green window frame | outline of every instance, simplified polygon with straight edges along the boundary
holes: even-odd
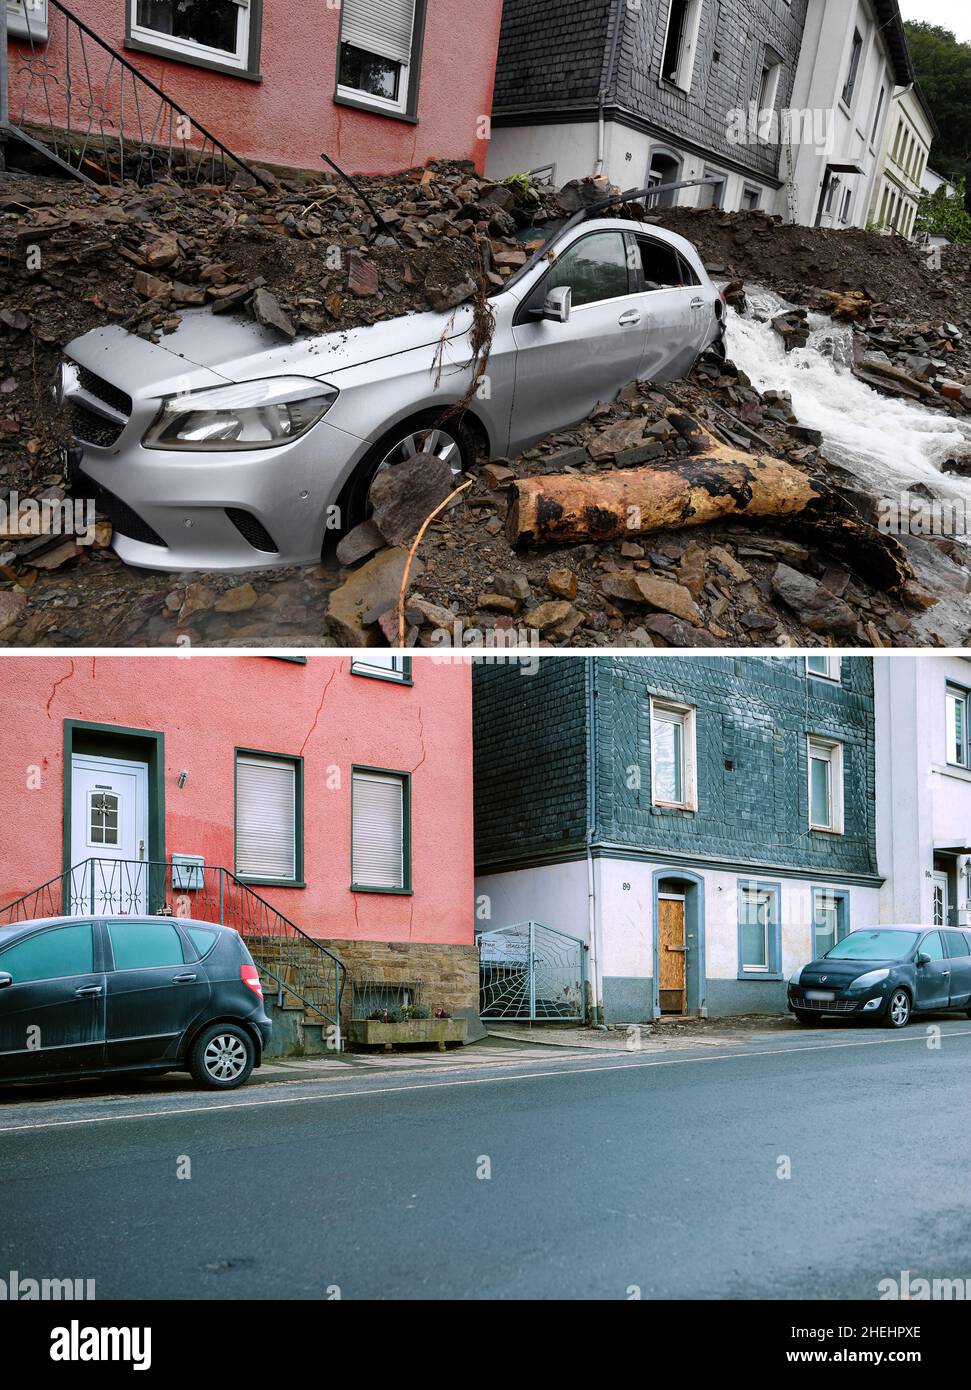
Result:
[[[386,681],[398,685],[413,685],[412,658],[396,652],[388,651],[370,653],[366,656],[355,656],[351,658],[351,674],[367,678]]]
[[[360,765],[353,765],[351,771],[351,819],[350,852],[351,890],[355,892],[367,892],[409,896],[412,892],[411,774],[397,769]],[[396,872],[389,865],[388,872],[374,876],[376,881],[367,881],[364,847],[361,838],[367,829],[364,821],[367,805],[362,793],[366,784],[377,786],[393,783],[400,784],[400,870]],[[392,844],[383,851],[385,859],[389,861],[394,849],[393,835]],[[371,802],[372,810],[380,804],[376,795]],[[382,876],[385,882],[377,881]]]
[[[304,874],[304,762],[303,757],[251,748],[236,747],[234,751],[234,871],[237,878],[244,883],[261,886],[305,887]],[[241,864],[240,847],[240,767],[253,764],[276,765],[293,768],[293,795],[292,799],[293,817],[292,874],[283,874],[264,871],[249,864],[246,858]]]

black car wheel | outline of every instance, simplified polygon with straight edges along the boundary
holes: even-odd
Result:
[[[345,532],[367,519],[372,511],[371,490],[378,475],[399,464],[418,456],[444,460],[451,467],[455,488],[461,484],[463,475],[473,467],[476,457],[475,439],[459,414],[443,421],[444,406],[442,411],[430,411],[402,423],[378,442],[361,463],[346,491],[344,499],[345,515],[342,528]]]
[[[909,995],[905,989],[900,988],[894,990],[890,996],[883,1017],[884,1025],[890,1028],[897,1029],[904,1028],[909,1023],[912,1010],[911,1001]]]
[[[802,1010],[793,1010],[794,1016],[798,1023],[805,1025],[815,1024],[819,1021],[818,1016],[810,1011]]]
[[[189,1070],[196,1081],[207,1088],[225,1090],[240,1086],[247,1080],[255,1063],[255,1047],[246,1030],[234,1024],[219,1023],[206,1028],[193,1045],[189,1058]]]

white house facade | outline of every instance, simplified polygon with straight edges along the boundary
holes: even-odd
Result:
[[[971,657],[910,654],[874,660],[876,734],[878,862],[886,879],[881,890],[880,921],[958,926],[971,925],[971,710]]]
[[[826,139],[801,138],[792,143],[792,180],[794,192],[793,220],[803,225],[837,228],[866,227],[895,90],[913,82],[913,72],[897,0],[816,0],[809,8],[792,99],[793,110],[826,113]]]
[[[869,225],[879,232],[899,235],[909,240],[913,239],[920,199],[924,190],[924,179],[931,147],[938,132],[933,116],[918,85],[896,89],[892,99],[870,205]]]

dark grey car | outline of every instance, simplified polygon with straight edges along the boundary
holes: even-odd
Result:
[[[812,1022],[824,1015],[859,1015],[878,1018],[888,1027],[903,1028],[915,1012],[965,1012],[971,1015],[971,930],[915,925],[895,925],[851,932],[820,958],[796,971],[788,985],[788,1007],[800,1022]]]
[[[202,1086],[228,1090],[242,1084],[261,1061],[273,1027],[265,1011],[258,971],[241,937],[233,929],[205,922],[168,917],[86,916],[36,919],[0,929],[0,1082],[76,1077],[101,1073],[188,1070]]]

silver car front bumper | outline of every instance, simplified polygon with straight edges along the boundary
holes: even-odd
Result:
[[[68,410],[77,448],[72,451],[72,486],[76,495],[91,497],[113,523],[115,552],[128,564],[162,570],[248,570],[318,562],[329,525],[338,530],[342,519],[333,511],[343,485],[369,449],[367,443],[324,419],[294,443],[271,449],[186,452],[145,449],[140,442],[158,410],[158,397],[139,399],[68,359],[62,370],[59,398]]]

